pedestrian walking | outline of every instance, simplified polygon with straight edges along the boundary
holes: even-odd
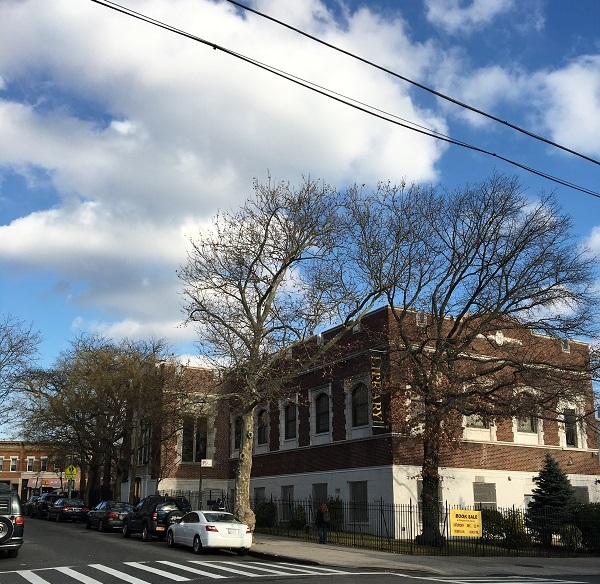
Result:
[[[317,529],[320,544],[327,544],[327,534],[330,524],[330,514],[326,503],[322,503],[317,511],[316,516],[315,522]]]

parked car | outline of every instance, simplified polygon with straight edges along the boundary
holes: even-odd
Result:
[[[10,490],[9,486],[2,483],[0,485],[0,550],[6,551],[9,557],[16,558],[23,543],[24,524],[25,522],[20,499],[17,493]]]
[[[45,493],[40,496],[40,498],[36,501],[34,509],[34,516],[38,518],[48,518],[48,513],[50,508],[54,505],[55,501],[59,499],[64,497],[64,494],[54,493]]]
[[[69,520],[70,521],[85,521],[89,512],[89,508],[82,499],[66,498],[58,498],[48,510],[48,519],[57,521],[58,522]]]
[[[124,537],[128,538],[133,533],[142,533],[142,541],[150,541],[154,535],[162,540],[166,535],[168,527],[179,517],[190,511],[191,507],[188,501],[185,497],[169,497],[153,495],[143,499],[136,505],[132,511],[125,516],[122,531]]]
[[[39,495],[32,495],[28,500],[23,506],[23,511],[26,516],[34,517],[35,515],[36,503],[40,497]]]
[[[252,544],[252,533],[249,527],[237,519],[233,514],[220,511],[191,511],[170,525],[167,532],[167,546],[183,545],[191,547],[195,553],[200,553],[206,549],[213,548],[234,550],[239,555],[245,555]]]
[[[122,529],[125,516],[135,508],[128,503],[111,501],[102,501],[95,507],[88,512],[86,520],[86,528],[97,527],[100,532],[117,528]]]

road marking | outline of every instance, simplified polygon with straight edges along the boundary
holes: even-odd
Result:
[[[426,580],[436,582],[443,582],[447,584],[588,584],[588,581],[559,579],[547,577],[519,576],[508,575],[504,576],[476,577],[462,577],[458,576],[454,577],[446,576],[417,576],[409,574],[398,573],[394,573],[395,576],[403,577],[413,579]]]
[[[132,584],[150,584],[146,581],[120,571],[101,564],[91,564],[90,567],[94,568],[123,580]]]
[[[44,579],[31,570],[23,570],[17,572],[24,578],[32,584],[48,584],[48,582]]]
[[[102,584],[101,582],[93,578],[75,571],[75,570],[69,567],[58,567],[54,569],[77,580],[85,584]]]
[[[170,561],[160,560],[159,563],[163,564],[196,574],[203,575],[215,579],[223,579],[228,577],[223,575],[209,572],[196,568],[182,564],[175,563]]]
[[[225,562],[226,565],[224,566],[219,565],[217,562],[210,562],[210,566],[231,573],[233,573],[250,577],[264,577],[264,574],[253,573],[226,567],[229,562]],[[198,564],[206,566],[208,564],[207,562],[190,560],[191,563]]]
[[[188,581],[191,579],[186,577],[177,575],[157,568],[154,568],[143,563],[137,562],[124,562],[124,564],[133,567],[153,573],[175,581],[183,582],[184,581]]]

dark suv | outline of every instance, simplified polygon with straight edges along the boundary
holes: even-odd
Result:
[[[123,537],[130,537],[132,533],[142,533],[142,541],[150,541],[154,535],[161,539],[165,537],[168,528],[175,520],[191,510],[191,506],[185,497],[169,497],[155,495],[144,498],[140,501],[131,512],[127,514],[123,522]]]
[[[0,550],[7,550],[8,557],[15,558],[18,556],[19,550],[23,542],[24,524],[24,517],[20,499],[17,493],[10,490],[9,486],[2,483],[0,486]]]

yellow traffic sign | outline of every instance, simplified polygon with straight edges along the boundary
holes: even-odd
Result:
[[[71,465],[66,468],[65,473],[65,478],[69,479],[73,479],[76,478],[77,474],[77,470],[75,466]]]

